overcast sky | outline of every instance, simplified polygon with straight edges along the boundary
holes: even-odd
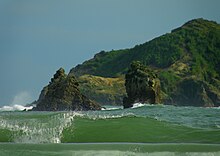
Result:
[[[102,50],[108,51],[114,49],[129,48],[145,42],[163,34],[167,33],[188,21],[195,18],[203,18],[220,22],[219,10],[220,4],[220,0],[0,0],[0,96],[0,106],[27,103],[37,99],[43,86],[47,85],[53,75],[58,68],[63,67],[68,73],[71,68],[80,63],[93,57],[94,54]]]

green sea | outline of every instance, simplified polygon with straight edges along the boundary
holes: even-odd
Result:
[[[135,104],[134,108],[126,109],[119,107],[110,107],[106,106],[106,109],[99,111],[75,112],[28,112],[12,111],[8,112],[0,111],[0,156],[33,156],[46,155],[50,156],[67,155],[67,156],[84,155],[88,156],[93,155],[115,155],[119,156],[130,155],[156,155],[169,156],[176,155],[199,156],[203,155],[220,156],[220,108],[181,107],[161,105]]]

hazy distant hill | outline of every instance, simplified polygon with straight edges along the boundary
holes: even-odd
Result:
[[[115,50],[108,52],[103,51],[97,54],[91,59],[80,65],[78,65],[69,72],[74,73],[77,77],[86,74],[105,77],[116,77],[125,74],[131,62],[135,60],[138,60],[155,70],[158,74],[161,81],[162,91],[165,93],[163,98],[165,103],[180,105],[211,106],[220,106],[220,25],[215,22],[202,19],[196,19],[186,23],[182,26],[168,33],[143,44],[137,45],[133,48],[129,49]]]

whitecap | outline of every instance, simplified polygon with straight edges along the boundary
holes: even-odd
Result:
[[[32,106],[26,106],[20,105],[14,104],[16,105],[8,106],[4,106],[0,108],[0,111],[20,111],[27,110],[25,111],[30,110],[34,107]]]
[[[136,104],[132,104],[134,105],[130,108],[137,108],[145,106],[156,106],[152,104],[138,103],[134,103]]]
[[[106,110],[118,110],[124,108],[122,106],[112,107],[106,106],[102,108],[100,109],[105,111]]]

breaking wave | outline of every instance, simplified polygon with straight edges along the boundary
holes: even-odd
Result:
[[[26,110],[24,111],[30,110],[34,107],[32,106],[25,106],[16,104],[11,106],[6,106],[0,107],[0,111],[23,111]]]

